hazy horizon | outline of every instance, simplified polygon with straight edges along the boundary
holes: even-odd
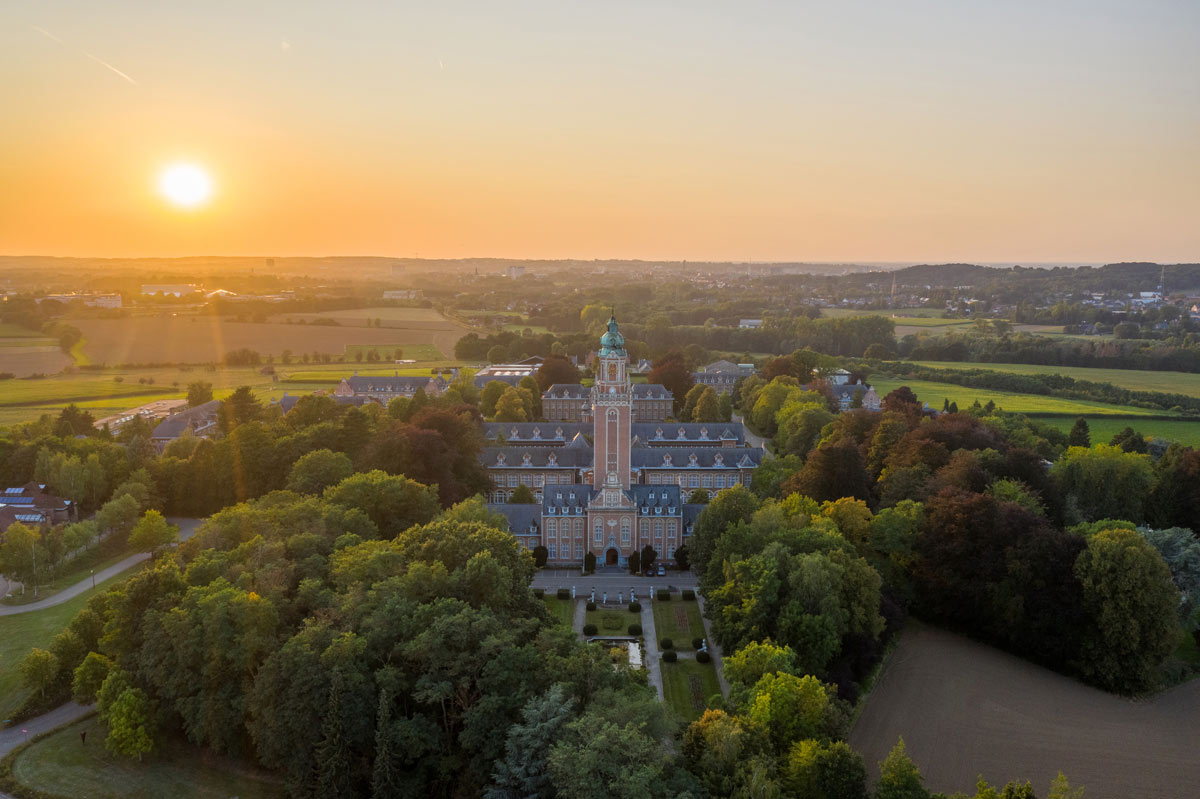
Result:
[[[932,0],[909,3],[615,3],[582,5],[523,0],[504,5],[349,2],[336,5],[216,2],[190,7],[121,0],[104,4],[15,0],[0,7],[6,125],[0,131],[0,251],[86,257],[170,257],[193,253],[266,257],[393,254],[385,257],[555,259],[627,259],[749,262],[1086,264],[1128,261],[1195,262],[1200,253],[1200,7],[1184,0],[979,4]],[[160,182],[168,165],[198,166],[212,187],[178,186],[167,203]]]

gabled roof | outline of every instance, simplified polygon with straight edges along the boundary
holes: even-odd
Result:
[[[559,399],[563,398],[572,399],[582,399],[590,396],[590,388],[586,388],[581,384],[552,384],[543,395],[543,399]]]
[[[554,447],[520,446],[488,447],[483,449],[480,458],[481,465],[487,468],[582,468],[591,467],[593,462],[593,451],[584,441],[585,447],[574,446]]]
[[[663,386],[659,384],[632,384],[632,392],[635,398],[642,399],[673,399],[673,394]]]
[[[592,424],[561,422],[485,422],[483,426],[483,432],[486,439],[494,440],[501,435],[509,442],[517,442],[533,444],[540,442],[551,444],[569,442],[578,434],[591,431]]]
[[[540,528],[541,505],[533,504],[489,504],[488,509],[501,514],[508,520],[510,532],[517,535],[539,534]]]
[[[657,442],[678,441],[685,443],[707,442],[713,445],[719,445],[725,441],[734,441],[738,445],[744,444],[745,436],[744,426],[740,423],[731,422],[697,423],[648,422],[631,424],[633,435],[646,444]],[[683,438],[679,437],[683,430]]]
[[[764,451],[760,448],[735,448],[701,447],[680,448],[666,447],[631,449],[631,464],[632,468],[651,469],[721,468],[756,468],[761,462]]]
[[[426,388],[431,381],[440,387],[444,387],[447,382],[440,376],[359,376],[355,375],[344,379],[356,393],[376,392],[397,393],[414,393],[418,388]]]
[[[220,400],[213,400],[172,415],[161,421],[155,428],[152,434],[152,438],[159,439],[172,439],[181,436],[186,429],[198,427],[215,419],[221,404]]]

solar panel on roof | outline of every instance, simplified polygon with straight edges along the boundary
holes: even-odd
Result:
[[[13,505],[32,505],[34,501],[34,497],[18,496],[13,496],[5,495],[3,502],[4,504]]]
[[[39,514],[15,514],[15,518],[18,522],[35,523],[39,523],[43,521],[43,517]]]
[[[9,487],[5,489],[5,495],[19,494],[23,493],[24,489],[20,487]]]

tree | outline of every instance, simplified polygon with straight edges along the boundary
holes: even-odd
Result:
[[[1072,447],[1082,447],[1086,448],[1091,446],[1089,425],[1086,419],[1082,416],[1077,418],[1068,435],[1068,445]]]
[[[88,704],[94,702],[99,691],[113,666],[112,661],[103,655],[93,652],[89,652],[73,672],[72,689],[72,694],[76,701],[82,704]]]
[[[876,786],[875,799],[927,799],[931,794],[924,788],[922,776],[916,766],[908,756],[905,744],[902,737],[880,765],[880,777]]]
[[[1145,690],[1153,684],[1157,668],[1177,644],[1178,626],[1176,615],[1180,595],[1172,580],[1169,568],[1157,551],[1138,532],[1125,529],[1114,529],[1100,532],[1092,536],[1075,564],[1075,573],[1082,587],[1084,607],[1092,622],[1085,629],[1078,667],[1082,673],[1110,690],[1133,692]]]
[[[706,506],[695,523],[692,536],[689,541],[691,560],[702,574],[706,570],[709,558],[717,541],[729,526],[735,523],[748,521],[759,506],[759,500],[744,485],[739,484],[731,488],[720,491]]]
[[[165,519],[159,511],[151,509],[146,511],[131,531],[129,541],[132,546],[140,551],[152,551],[177,540],[179,532],[179,527],[167,523]]]
[[[786,480],[781,489],[784,494],[799,493],[819,501],[831,501],[845,496],[863,500],[871,499],[870,484],[858,449],[849,439],[840,443],[820,446],[812,452],[799,472]]]
[[[702,395],[708,387],[701,383],[697,383],[690,388],[685,396],[679,415],[682,420],[689,421],[693,420],[696,407]]]
[[[497,403],[500,398],[510,386],[505,382],[497,380],[491,380],[485,385],[480,394],[479,408],[484,417],[489,418],[495,416]]]
[[[576,384],[580,382],[581,376],[579,370],[565,357],[557,355],[547,357],[534,375],[540,389],[544,392],[553,384]]]
[[[640,551],[635,550],[630,553],[627,560],[629,571],[633,574],[639,574],[641,570]]]
[[[105,740],[105,745],[112,753],[131,757],[135,755],[140,762],[143,755],[153,750],[154,742],[151,732],[151,716],[149,702],[145,693],[141,689],[127,688],[117,698],[102,716],[108,727],[108,734]]]
[[[809,738],[828,739],[835,736],[839,731],[831,727],[831,690],[812,675],[801,677],[785,673],[770,673],[761,677],[750,692],[746,715],[765,729],[777,752],[786,752],[794,742]]]
[[[724,674],[731,684],[735,683],[746,689],[753,687],[764,676],[775,673],[795,674],[797,666],[796,654],[789,647],[776,645],[769,641],[753,641],[724,659]]]
[[[685,571],[689,570],[691,566],[690,557],[690,552],[686,544],[678,546],[675,552],[675,559],[676,565],[679,570]]]
[[[912,390],[906,386],[901,386],[888,393],[881,402],[882,411],[896,411],[904,413],[909,413],[921,410],[921,404]]]
[[[139,504],[132,496],[126,494],[111,500],[101,507],[95,516],[95,520],[101,529],[115,536],[120,537],[127,535],[139,518],[141,511]]]
[[[866,799],[866,773],[861,757],[840,740],[826,746],[815,740],[807,739],[793,744],[783,761],[782,767],[785,784],[796,799]]]
[[[594,572],[596,567],[596,557],[594,553],[590,551],[586,551],[584,558],[584,570],[589,573]]]
[[[542,390],[535,379],[528,375],[520,379],[517,389],[525,393],[529,401],[527,409],[527,415],[530,420],[540,419],[542,416],[542,409],[541,400]]]
[[[647,544],[642,549],[640,553],[640,564],[643,570],[649,570],[652,566],[657,557],[658,553],[651,545]]]
[[[1071,447],[1051,468],[1050,473],[1060,490],[1068,507],[1066,523],[1071,524],[1105,518],[1121,518],[1140,523],[1145,515],[1145,503],[1154,485],[1155,475],[1148,455],[1124,452],[1118,447],[1100,444],[1091,448]]]
[[[308,494],[320,494],[328,487],[339,483],[353,474],[353,465],[350,459],[345,453],[332,451],[328,449],[319,449],[307,453],[299,458],[292,467],[286,485],[288,490]]]
[[[540,544],[534,547],[533,552],[534,563],[537,568],[541,568],[545,566],[548,560],[549,553],[547,548],[543,545]]]
[[[502,363],[508,359],[508,348],[499,345],[495,345],[488,350],[487,355],[487,359],[490,363],[495,364]]]
[[[326,489],[323,496],[327,501],[348,507],[361,509],[377,526],[382,538],[392,538],[410,527],[427,523],[437,515],[439,508],[437,494],[431,489],[403,476],[394,476],[378,470],[353,475],[340,483]]]
[[[553,799],[554,791],[547,770],[551,748],[562,738],[565,726],[573,718],[575,699],[566,695],[562,682],[549,687],[545,694],[530,699],[521,710],[521,720],[509,728],[505,736],[504,756],[496,761],[492,785],[485,795],[486,799],[509,799],[514,796],[527,799]]]
[[[716,391],[711,386],[705,388],[696,404],[693,417],[694,422],[709,423],[716,423],[721,421],[721,414],[720,405]]]
[[[226,433],[230,432],[240,425],[259,418],[263,411],[263,407],[249,386],[240,386],[231,395],[222,401],[219,416],[220,428]]]
[[[507,386],[496,403],[495,420],[501,422],[522,422],[527,420],[525,402],[520,390],[511,386]]]
[[[59,659],[51,652],[38,648],[34,648],[23,658],[19,666],[19,670],[24,684],[30,689],[38,691],[41,698],[45,697],[46,689],[54,683],[59,670]]]
[[[1128,453],[1130,452],[1143,453],[1147,452],[1149,447],[1145,437],[1128,426],[1110,439],[1110,445],[1117,447]]]
[[[508,504],[536,504],[537,502],[533,493],[529,486],[522,484],[515,489],[508,500]]]
[[[584,306],[579,313],[583,331],[590,334],[599,334],[605,330],[612,310],[605,306],[593,303]]]
[[[1062,772],[1059,772],[1051,784],[1047,799],[1084,799],[1084,788],[1072,789],[1067,778]]]
[[[198,380],[189,383],[187,387],[187,402],[190,407],[195,407],[211,401],[213,398],[212,384],[206,381]]]
[[[61,436],[89,435],[95,432],[94,424],[95,418],[90,412],[82,410],[72,403],[61,411],[56,426],[56,433]]]
[[[686,500],[687,504],[707,504],[711,498],[708,491],[701,488],[697,488],[692,491]]]
[[[349,799],[353,796],[349,741],[345,730],[346,698],[345,678],[340,668],[335,668],[332,674],[326,709],[321,730],[321,739],[316,752],[317,789],[318,795],[335,799]]]
[[[662,385],[673,394],[673,410],[676,417],[680,416],[687,394],[694,382],[692,372],[688,366],[682,353],[678,351],[672,351],[654,363],[647,379],[649,383]]]
[[[36,586],[38,575],[37,552],[41,539],[41,531],[17,522],[9,525],[0,541],[0,572],[8,577]]]

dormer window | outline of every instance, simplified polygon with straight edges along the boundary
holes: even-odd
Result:
[[[663,436],[663,431],[661,427],[656,428],[656,438],[661,439]]]
[[[663,462],[664,466],[670,466],[672,463],[672,456],[668,453],[664,454]]]
[[[719,453],[714,455],[714,463],[717,467],[723,465],[723,456]]]
[[[531,461],[531,457],[529,453],[523,453],[522,465],[530,465]]]
[[[535,439],[540,439],[540,428],[535,427],[532,433],[532,437]]]
[[[684,427],[679,427],[677,438],[680,440],[686,440],[686,432]]]
[[[548,456],[548,461],[549,465],[556,465],[556,454],[550,453]]]
[[[708,437],[707,432],[707,428],[706,427],[702,427],[700,431],[700,436],[698,436],[702,439],[707,439]]]
[[[697,455],[693,453],[689,457],[689,466],[694,467],[698,465]]]
[[[518,435],[518,430],[515,426],[510,429],[510,438],[517,438],[519,434]]]
[[[504,465],[505,463],[506,457],[504,453],[499,453],[497,456],[497,465]]]
[[[556,428],[555,433],[556,437],[561,438],[563,437],[563,430],[561,426]]]
[[[667,492],[663,491],[662,493],[661,491],[661,499],[662,501],[666,501],[668,497]]]
[[[557,491],[556,496],[556,502],[560,504],[562,503],[563,497],[562,493]]]

